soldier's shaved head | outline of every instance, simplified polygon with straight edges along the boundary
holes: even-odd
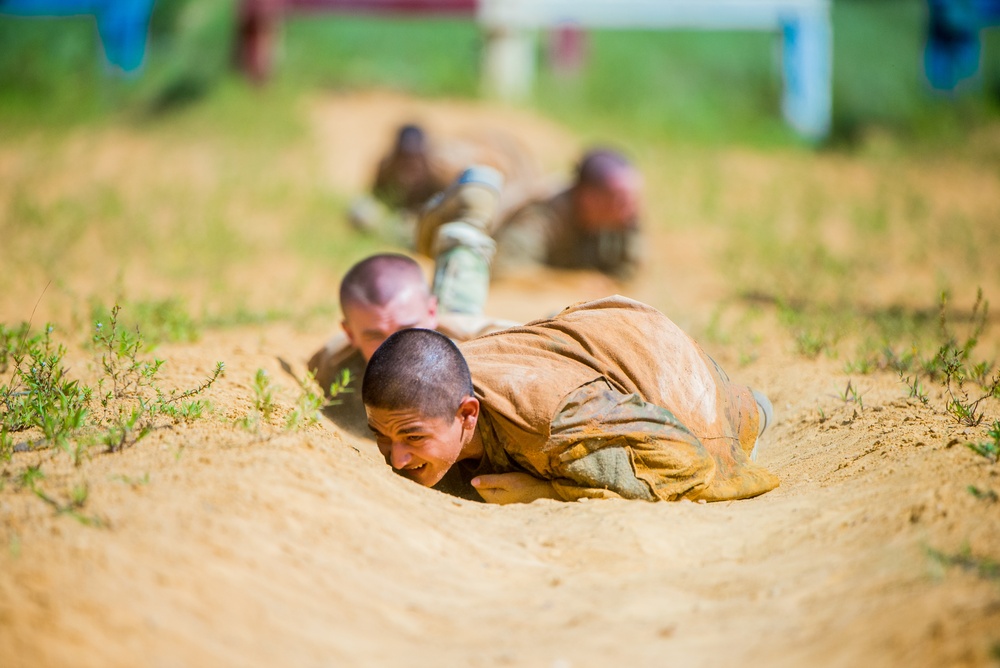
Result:
[[[377,349],[369,361],[362,385],[364,406],[393,411],[415,409],[425,416],[435,418],[453,418],[464,398],[474,396],[470,372],[464,357],[452,341],[440,333],[424,329],[408,329],[393,334]]]
[[[419,154],[424,152],[426,148],[426,137],[422,128],[414,124],[408,124],[400,127],[397,136],[395,146],[395,152],[402,154]]]
[[[386,253],[371,256],[355,264],[343,277],[340,287],[340,300],[342,305],[348,304],[384,306],[404,290],[413,290],[425,294],[429,294],[427,283],[420,266],[412,259],[402,254]]]
[[[582,228],[591,232],[606,230],[632,229],[636,226],[641,204],[642,179],[640,174],[622,154],[609,149],[594,149],[586,153],[578,164],[576,174],[576,181],[572,189],[575,218]]]
[[[342,279],[340,290],[341,308],[344,314],[343,327],[349,339],[366,360],[385,339],[396,331],[411,327],[433,328],[437,326],[437,301],[431,294],[420,266],[413,260],[405,255],[390,253],[371,256],[353,266]]]
[[[408,209],[416,212],[428,199],[447,185],[432,168],[430,162],[430,149],[424,132],[418,125],[408,124],[400,127],[396,135],[391,151],[380,161],[372,193],[390,207]]]
[[[578,164],[576,170],[576,183],[588,186],[606,186],[618,175],[633,169],[630,163],[622,154],[610,149],[592,149],[585,153]]]

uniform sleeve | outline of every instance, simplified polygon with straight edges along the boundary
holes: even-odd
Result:
[[[598,268],[621,279],[629,279],[633,277],[641,261],[641,238],[637,229],[631,229],[620,231],[610,231],[598,235],[596,241],[596,260]]]
[[[497,234],[497,253],[495,261],[495,269],[497,273],[509,273],[525,267],[543,265],[547,262],[552,222],[541,206],[533,204],[524,207],[513,215]]]
[[[599,379],[580,388],[566,398],[552,421],[550,437],[546,444],[551,470],[548,474],[560,496],[568,500],[583,498],[620,498],[669,501],[684,498],[694,498],[712,482],[716,468],[715,462],[699,440],[666,408],[646,402],[637,394],[623,394],[612,388],[605,379]]]

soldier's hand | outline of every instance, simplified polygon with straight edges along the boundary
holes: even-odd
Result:
[[[560,499],[550,481],[540,479],[525,473],[514,472],[499,474],[485,474],[476,477],[470,482],[486,502],[504,505],[512,503],[529,503],[535,500],[544,498],[553,499]]]

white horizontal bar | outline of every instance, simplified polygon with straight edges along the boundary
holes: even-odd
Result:
[[[785,18],[804,13],[829,12],[829,0],[481,0],[477,19],[486,27],[516,29],[530,29],[572,24],[588,27],[635,29],[683,28],[729,30],[777,29]]]

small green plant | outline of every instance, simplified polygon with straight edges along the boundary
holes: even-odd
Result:
[[[845,403],[855,403],[863,410],[863,398],[857,387],[853,385],[852,381],[849,379],[844,390],[839,393],[839,398]]]
[[[10,435],[6,424],[0,425],[0,462],[10,461],[14,450],[14,443],[13,439]]]
[[[149,471],[146,471],[142,477],[132,477],[123,474],[112,476],[112,480],[117,480],[133,487],[147,485],[150,481]]]
[[[978,557],[973,555],[969,546],[965,545],[957,554],[949,554],[927,547],[927,554],[934,561],[944,567],[959,567],[963,570],[973,573],[982,579],[1000,580],[1000,562],[989,557]]]
[[[261,421],[269,423],[276,409],[274,396],[275,389],[271,382],[270,377],[265,369],[257,368],[251,387],[254,395],[253,400],[253,410],[239,421],[240,426],[248,431],[259,432]]]
[[[299,382],[302,391],[297,400],[295,407],[288,416],[285,426],[286,430],[293,431],[310,426],[318,422],[320,418],[320,412],[327,404],[323,391],[315,380],[313,372],[308,372],[303,380]],[[335,382],[331,389],[331,393],[338,387]],[[343,391],[337,388],[337,392]]]
[[[10,360],[19,347],[20,342],[27,336],[29,327],[27,323],[23,323],[19,328],[8,328],[6,325],[0,324],[0,373],[5,373],[8,369]]]
[[[825,350],[828,350],[830,343],[822,334],[811,330],[802,329],[795,333],[796,350],[800,354],[809,358],[815,358]]]
[[[28,448],[57,447],[68,451],[77,463],[82,453],[81,447],[71,441],[84,424],[89,411],[92,390],[69,378],[63,360],[66,352],[64,346],[54,344],[51,337],[54,327],[48,324],[40,333],[29,335],[29,328],[25,323],[18,331],[21,340],[12,346],[9,338],[11,330],[7,330],[4,346],[9,352],[7,359],[14,364],[9,384],[0,385],[0,457],[8,460],[14,447],[11,434],[33,429],[41,433],[41,438],[28,440]]]
[[[111,453],[133,445],[151,432],[160,416],[189,420],[200,417],[207,407],[207,402],[191,398],[208,389],[224,373],[224,365],[220,362],[209,377],[196,387],[182,392],[174,391],[166,393],[159,387],[156,377],[165,361],[157,359],[149,361],[138,358],[144,343],[143,336],[138,328],[133,331],[118,325],[120,306],[116,304],[112,309],[106,327],[104,322],[96,323],[92,342],[100,355],[100,363],[103,375],[98,382],[98,398],[103,411],[98,423],[104,428],[100,440]]]
[[[911,398],[918,398],[923,405],[927,405],[929,402],[928,394],[926,388],[921,381],[918,375],[909,376],[909,375],[904,376],[903,372],[899,371],[900,380],[908,387],[908,396]]]
[[[1000,498],[994,490],[983,490],[973,485],[968,485],[967,490],[971,495],[978,499],[987,501],[992,503],[997,502]]]
[[[353,379],[348,368],[343,368],[339,377],[332,382],[325,395],[318,385],[312,372],[308,372],[304,379],[298,381],[302,392],[297,400],[296,407],[289,416],[285,429],[294,430],[314,424],[320,419],[320,413],[323,409],[340,403],[339,397],[343,394],[354,392],[353,388],[349,386]]]
[[[68,491],[68,501],[60,501],[51,496],[34,483],[30,487],[32,493],[52,508],[58,514],[68,515],[82,524],[89,526],[99,527],[104,526],[104,522],[96,516],[86,515],[81,512],[85,505],[89,496],[89,486],[85,483],[73,487]]]
[[[29,465],[20,475],[18,478],[18,483],[21,487],[30,489],[33,488],[36,482],[44,478],[44,473],[41,469],[41,465]]]
[[[324,405],[324,401],[322,395],[318,393],[308,392],[303,392],[297,401],[295,407],[289,414],[286,421],[285,429],[289,431],[296,431],[302,428],[315,424],[319,421],[320,411]]]
[[[942,342],[934,358],[925,364],[925,368],[932,377],[939,377],[947,393],[946,411],[962,424],[969,426],[978,426],[985,416],[981,407],[983,401],[991,397],[1000,396],[1000,372],[987,381],[993,365],[985,362],[972,363],[970,359],[987,322],[989,304],[983,298],[983,290],[979,287],[972,313],[972,330],[964,342],[960,342],[948,326],[946,309],[949,295],[942,292],[940,303],[939,324]],[[969,381],[980,387],[971,394],[967,386]]]
[[[863,375],[867,375],[875,371],[878,367],[876,361],[869,357],[863,357],[858,359],[848,361],[845,365],[845,373],[858,373]]]
[[[808,312],[801,306],[779,303],[778,308],[779,321],[790,330],[793,336],[797,353],[811,359],[817,358],[822,352],[833,358],[836,354],[836,344],[840,337],[834,318],[828,313],[818,313]]]
[[[202,416],[208,407],[207,401],[193,398],[210,387],[224,371],[220,362],[212,374],[197,387],[184,391],[163,391],[155,379],[163,364],[162,360],[145,361],[138,356],[145,342],[140,331],[120,327],[118,318],[120,307],[115,305],[107,322],[97,322],[92,340],[102,373],[97,382],[97,391],[70,377],[64,361],[66,349],[52,340],[53,327],[49,324],[40,332],[32,334],[27,324],[13,330],[5,327],[0,332],[0,346],[4,350],[3,361],[11,370],[8,384],[0,385],[0,460],[9,460],[15,448],[14,433],[26,432],[27,438],[16,446],[31,449],[55,447],[67,452],[78,466],[91,445],[101,443],[112,452],[133,444],[148,434],[162,418],[192,420]]]
[[[986,361],[973,361],[972,356],[988,320],[988,304],[980,287],[971,314],[971,331],[961,340],[949,325],[947,308],[949,299],[948,292],[942,292],[939,299],[937,320],[938,336],[937,349],[932,356],[921,358],[915,348],[905,355],[897,356],[890,349],[886,349],[892,356],[886,358],[899,374],[900,379],[907,387],[909,396],[917,398],[925,405],[929,404],[928,391],[922,380],[922,376],[941,385],[945,394],[945,411],[952,416],[962,425],[977,427],[985,418],[985,401],[992,397],[1000,398],[1000,371],[992,375],[994,364]]]
[[[978,455],[986,458],[995,464],[1000,460],[1000,420],[994,422],[987,431],[988,440],[977,442],[969,442],[965,445]]]
[[[274,397],[274,388],[265,369],[257,369],[255,375],[253,384],[254,396],[254,404],[255,410],[259,412],[265,421],[270,421],[275,410]]]
[[[329,403],[331,405],[338,403],[338,398],[340,395],[353,392],[354,388],[348,386],[353,381],[349,369],[345,368],[341,370],[340,378],[333,381],[327,390],[327,394],[330,398]],[[312,379],[312,374],[309,374],[308,378]]]
[[[349,369],[343,369],[339,377],[333,381],[325,395],[315,378],[313,372],[307,372],[304,378],[297,378],[288,363],[279,359],[283,369],[294,377],[301,390],[294,407],[286,418],[284,428],[288,431],[296,431],[320,421],[322,409],[340,402],[336,397],[354,391],[350,386],[352,379]],[[265,369],[257,369],[252,386],[254,394],[254,409],[241,419],[238,424],[248,431],[260,432],[261,422],[269,423],[276,409],[275,400],[275,390]]]

